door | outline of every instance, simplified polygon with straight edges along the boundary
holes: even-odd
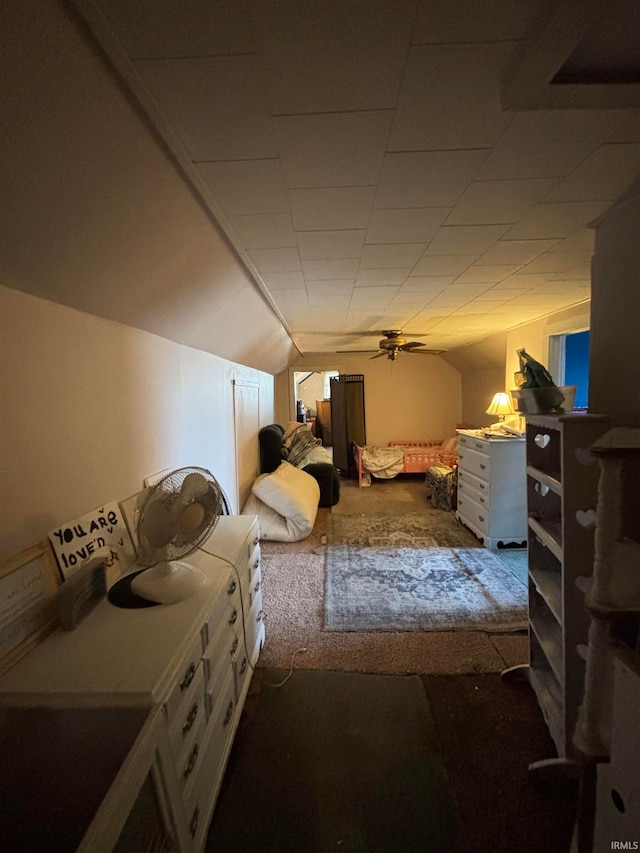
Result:
[[[259,473],[259,449],[258,434],[260,426],[259,384],[234,379],[234,420],[238,511],[241,510],[251,490],[252,485]]]

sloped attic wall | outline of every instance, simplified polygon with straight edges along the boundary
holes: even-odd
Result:
[[[4,285],[156,334],[173,341],[272,373],[284,369],[295,351],[290,339],[232,248],[190,191],[179,170],[121,88],[82,26],[65,11],[65,5],[48,0],[10,1],[0,6],[0,32],[3,66],[0,88],[4,128],[0,140],[0,184],[3,188],[0,209],[0,269]]]

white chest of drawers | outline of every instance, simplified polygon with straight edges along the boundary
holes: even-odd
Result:
[[[526,447],[524,439],[514,438],[488,438],[471,431],[459,430],[458,491],[456,517],[491,549],[512,543],[525,544],[527,539],[526,482]]]
[[[72,632],[56,631],[0,679],[0,706],[5,709],[29,707],[146,709],[157,718],[162,741],[167,744],[159,783],[167,803],[165,823],[169,826],[174,849],[186,853],[202,850],[254,665],[264,642],[258,523],[254,516],[222,516],[204,548],[186,558],[199,567],[209,576],[203,592],[177,604],[130,610],[116,607],[105,600]],[[95,838],[117,836],[119,829],[112,826],[114,818],[98,832],[93,824],[87,828],[91,851],[114,849],[108,842],[95,847]],[[109,791],[105,801],[111,796],[122,792]],[[39,798],[35,787],[32,798]],[[6,711],[3,720],[12,718]]]

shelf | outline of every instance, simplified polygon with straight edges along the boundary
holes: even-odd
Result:
[[[559,572],[543,567],[529,565],[529,576],[534,583],[540,596],[542,597],[560,626],[562,623],[562,595],[561,580]]]
[[[538,704],[542,711],[550,734],[556,746],[558,753],[562,753],[565,735],[562,713],[562,700],[556,693],[553,674],[547,670],[531,667],[529,673],[529,680],[538,700]]]
[[[560,525],[555,525],[547,527],[543,526],[540,521],[532,517],[528,517],[528,526],[540,540],[543,544],[547,546],[558,560],[562,563],[563,557],[563,549],[561,543],[561,529]]]
[[[563,489],[562,484],[559,480],[552,476],[533,466],[527,466],[527,475],[547,486],[558,495],[562,496]]]
[[[560,627],[549,610],[545,605],[545,609],[541,608],[531,614],[530,625],[548,662],[555,677],[561,686],[564,682],[562,656],[562,633]]]

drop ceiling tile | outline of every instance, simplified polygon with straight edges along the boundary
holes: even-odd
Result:
[[[557,177],[566,177],[596,150],[607,138],[607,111],[570,110],[548,111],[536,110],[517,114],[478,173],[477,180],[495,179],[499,180]]]
[[[302,265],[304,276],[307,281],[313,280],[346,279],[351,279],[355,277],[358,269],[358,259],[324,259],[322,260],[303,260]]]
[[[465,302],[476,297],[490,289],[490,284],[485,282],[473,283],[458,283],[457,279],[453,284],[449,286],[444,294],[460,298],[461,302]]]
[[[489,152],[485,149],[474,150],[389,153],[385,156],[374,206],[376,209],[410,207],[449,207],[455,204],[477,172]]]
[[[477,282],[485,282],[496,283],[506,278],[514,272],[519,266],[509,265],[492,266],[484,265],[482,266],[471,266],[456,279],[456,283]]]
[[[260,275],[264,283],[270,291],[284,290],[305,289],[305,284],[304,278],[301,272],[264,272]]]
[[[285,182],[289,188],[373,185],[378,182],[393,113],[389,111],[377,111],[286,116],[273,118]]]
[[[412,43],[417,44],[519,40],[529,38],[546,19],[546,15],[551,7],[549,0],[520,0],[516,4],[510,0],[485,0],[481,4],[474,0],[458,0],[453,8],[450,0],[423,0],[419,4],[417,17],[412,37]]]
[[[446,276],[412,276],[408,277],[402,286],[402,290],[406,292],[411,291],[435,291],[439,292],[449,286],[455,279],[455,275],[450,275]]]
[[[640,174],[640,143],[628,143],[624,144],[607,144],[602,146],[578,168],[555,188],[544,201],[550,202],[577,201],[617,200],[633,184]]]
[[[353,258],[360,258],[366,233],[365,229],[361,230],[325,231],[297,231],[297,239],[301,260],[316,260],[340,258],[344,259]]]
[[[590,273],[591,252],[547,252],[522,268],[520,271],[523,275],[531,273],[537,274],[564,273],[574,270],[579,269]]]
[[[449,208],[415,208],[396,210],[374,210],[371,214],[366,242],[368,244],[391,243],[405,243],[428,242],[433,237],[449,212]]]
[[[300,231],[361,229],[367,227],[371,213],[376,187],[342,187],[340,188],[314,188],[289,190],[288,194],[295,230]]]
[[[316,293],[322,293],[331,295],[340,294],[351,294],[355,285],[355,279],[332,279],[330,280],[309,280],[306,286],[309,294]]]
[[[499,240],[478,259],[478,265],[494,265],[511,264],[524,265],[551,248],[555,244],[556,240]]]
[[[411,275],[417,276],[444,275],[448,274],[457,275],[463,272],[476,261],[479,255],[435,255],[431,256],[426,254],[416,265]]]
[[[592,254],[595,246],[595,230],[589,227],[585,227],[577,230],[572,234],[562,240],[557,241],[554,246],[548,249],[550,253],[570,251],[590,251]]]
[[[205,162],[198,163],[196,167],[215,200],[226,215],[271,213],[284,213],[290,211],[279,160],[274,159],[231,161]]]
[[[401,289],[393,298],[392,303],[401,304],[407,306],[411,305],[414,306],[416,311],[421,310],[427,300],[432,297],[423,295],[418,291],[412,291],[408,292]],[[410,334],[408,331],[406,334]]]
[[[395,285],[401,285],[406,279],[410,271],[410,268],[388,269],[382,269],[360,270],[357,275],[356,280],[356,286],[372,286]]]
[[[469,186],[452,211],[446,221],[446,225],[503,224],[515,223],[550,192],[558,183],[559,179],[555,178],[503,181],[475,181]]]
[[[449,255],[457,253],[469,254],[486,252],[509,228],[505,225],[489,225],[487,226],[445,226],[441,228],[427,249],[425,255]]]
[[[346,316],[351,300],[351,296],[343,294],[325,294],[315,291],[309,294],[309,302],[315,316],[319,317],[337,315]]]
[[[558,238],[566,237],[578,228],[586,225],[604,212],[611,205],[608,201],[602,202],[567,202],[550,204],[542,203],[537,205],[504,235],[506,240]]]
[[[261,274],[268,273],[301,272],[301,265],[297,249],[291,248],[278,248],[276,249],[264,249],[250,251],[249,255],[256,268]]]
[[[229,217],[229,223],[246,250],[278,248],[291,248],[297,245],[296,237],[293,230],[290,213],[282,214],[265,214],[234,216]]]
[[[366,306],[386,305],[399,291],[398,287],[385,286],[381,287],[356,287],[353,292],[352,303],[353,307],[368,305]]]
[[[525,274],[517,273],[494,285],[494,288],[503,288],[511,290],[525,291],[545,282],[548,278],[548,274]]]
[[[500,100],[501,79],[515,50],[514,42],[488,44],[438,45],[412,48],[408,57],[388,148],[392,151],[429,150],[472,148],[491,148],[496,144],[511,121],[511,115],[503,111]]]
[[[127,53],[133,58],[177,58],[250,53],[257,50],[248,0],[216,0],[215,4],[206,0],[192,0],[188,3],[174,2],[159,2],[155,0],[110,0],[99,4],[102,12],[114,29]]]
[[[277,157],[278,151],[272,121],[268,112],[266,97],[259,60],[256,55],[243,55],[136,62],[136,66],[161,110],[179,136],[189,156],[195,161],[210,160],[233,160]]]
[[[422,255],[427,245],[426,243],[405,244],[371,244],[363,247],[360,263],[360,269],[371,269],[401,267],[413,268]]]
[[[374,109],[395,107],[415,14],[415,0],[380,0],[375,5],[375,14],[365,14],[361,4],[329,0],[302,3],[298,0],[262,0],[255,4],[255,15],[267,77],[269,81],[271,110],[278,114]]]

